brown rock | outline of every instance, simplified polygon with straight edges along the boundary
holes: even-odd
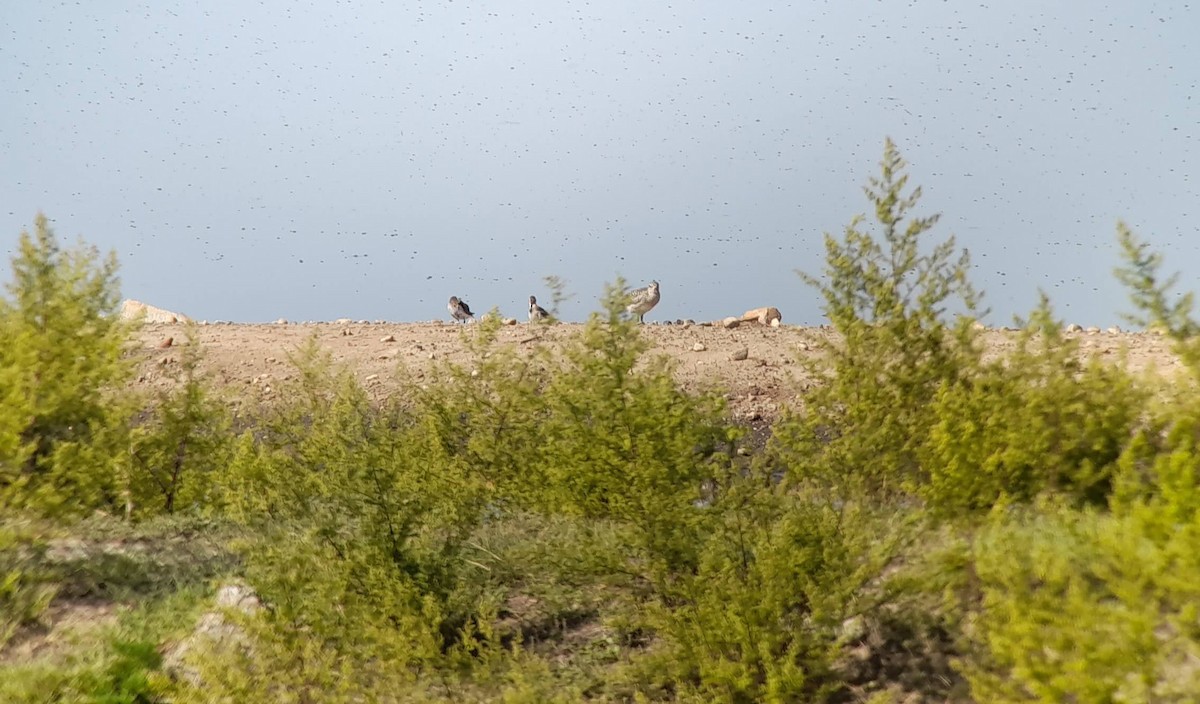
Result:
[[[163,349],[170,348],[173,344],[173,337],[168,337],[158,344],[158,349]]]
[[[756,322],[763,325],[770,325],[773,320],[781,320],[782,317],[780,311],[774,307],[764,307],[746,311],[740,319],[743,322]]]
[[[730,356],[731,361],[742,361],[747,359],[749,354],[748,348],[744,347],[736,349]]]
[[[741,319],[732,316],[725,318],[722,322],[722,326],[726,329],[733,329],[739,327],[740,323],[742,322]]]

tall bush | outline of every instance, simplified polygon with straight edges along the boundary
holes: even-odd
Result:
[[[840,238],[825,234],[825,267],[822,277],[800,272],[802,279],[817,290],[824,301],[823,309],[841,338],[812,370],[821,382],[805,398],[803,411],[790,416],[777,427],[775,448],[781,453],[793,479],[808,479],[890,495],[911,490],[923,479],[917,451],[927,435],[933,401],[942,385],[959,383],[976,371],[981,354],[972,325],[980,310],[980,296],[969,282],[969,253],[958,250],[953,236],[931,244],[926,241],[939,216],[918,217],[912,214],[921,196],[921,188],[908,189],[907,165],[890,139],[885,141],[880,176],[863,189],[873,206],[879,234],[864,229],[863,217],[853,219]]]
[[[0,302],[0,326],[6,341],[0,348],[0,399],[7,401],[0,414],[0,502],[50,513],[75,513],[118,504],[118,465],[124,444],[128,408],[119,400],[132,367],[123,354],[129,331],[117,314],[119,295],[115,254],[103,257],[94,249],[80,244],[64,250],[43,215],[38,215],[33,232],[22,231],[12,263],[13,280],[8,287],[8,296]]]

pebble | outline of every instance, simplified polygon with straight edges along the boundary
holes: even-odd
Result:
[[[740,361],[748,359],[749,352],[748,348],[742,347],[735,350],[730,356],[731,361]]]

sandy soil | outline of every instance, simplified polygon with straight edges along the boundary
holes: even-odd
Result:
[[[204,372],[233,398],[273,398],[280,382],[294,373],[288,357],[312,335],[339,362],[348,365],[371,391],[382,397],[396,390],[395,373],[399,364],[420,380],[434,365],[445,362],[468,363],[461,336],[465,327],[448,323],[372,323],[339,321],[335,323],[276,324],[217,324],[197,326],[198,336],[205,353]],[[719,327],[647,325],[642,328],[655,350],[676,360],[678,381],[688,390],[717,389],[726,395],[735,420],[749,424],[770,423],[784,405],[800,397],[810,382],[799,360],[817,355],[830,344],[832,333],[828,328],[785,326],[774,328],[751,324],[730,330]],[[1148,333],[1080,332],[1082,352],[1114,360],[1125,358],[1132,369],[1169,373],[1180,368],[1166,339]],[[140,330],[138,385],[149,389],[170,387],[186,335],[183,325],[150,323]],[[539,334],[553,345],[577,333],[581,325],[533,326],[522,324],[501,328],[499,341],[529,350]],[[991,354],[1001,353],[1015,344],[1016,333],[1010,330],[987,330],[983,336]],[[747,359],[738,361],[731,357],[741,347],[748,351]],[[161,347],[170,338],[171,347]]]

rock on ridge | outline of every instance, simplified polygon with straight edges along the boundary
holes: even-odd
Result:
[[[184,323],[191,322],[191,319],[187,316],[160,308],[132,299],[127,299],[122,302],[119,315],[122,320],[134,320],[141,317],[144,322],[151,323]]]

